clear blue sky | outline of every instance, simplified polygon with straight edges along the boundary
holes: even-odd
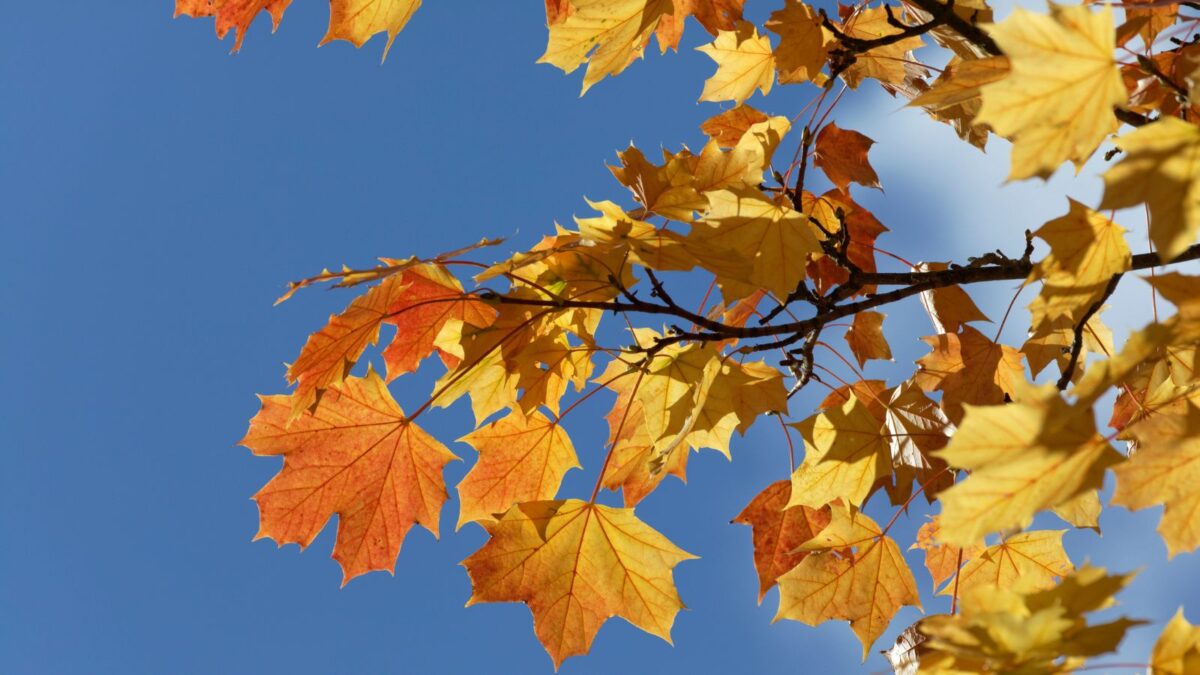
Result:
[[[368,266],[375,256],[431,254],[500,233],[522,246],[586,208],[582,197],[627,199],[602,164],[632,139],[645,148],[701,142],[696,126],[720,107],[695,103],[711,62],[689,49],[668,58],[652,57],[579,99],[579,79],[535,63],[545,39],[540,2],[428,2],[379,67],[379,40],[357,52],[344,43],[316,49],[327,15],[326,2],[297,0],[274,37],[265,21],[255,23],[239,56],[214,39],[211,21],[172,20],[170,0],[133,2],[8,3],[0,52],[0,272],[4,277],[0,416],[5,459],[0,485],[0,669],[11,672],[259,672],[263,671],[548,672],[552,664],[534,637],[523,605],[464,606],[470,587],[459,562],[484,541],[478,527],[452,533],[454,501],[447,505],[441,542],[416,529],[406,542],[395,578],[377,572],[339,589],[340,572],[330,557],[332,526],[305,553],[252,540],[258,514],[249,497],[279,466],[234,445],[258,406],[253,394],[284,392],[283,365],[348,295],[315,291],[272,309],[284,282],[343,262]],[[602,628],[590,656],[568,660],[562,672],[878,672],[887,666],[876,654],[865,664],[846,625],[770,624],[776,595],[757,607],[748,528],[727,524],[756,492],[788,472],[779,430],[764,424],[736,445],[733,465],[711,452],[694,458],[687,487],[673,480],[639,507],[639,515],[701,559],[679,565],[675,575],[688,610],[676,621],[674,648],[615,619]],[[1066,211],[1062,179],[1000,188],[1007,154],[1000,143],[989,157],[957,143],[952,134],[869,87],[851,97],[837,121],[881,141],[873,156],[887,192],[861,195],[894,231],[882,241],[912,259],[950,259],[996,247],[1017,250],[1023,230]],[[1075,555],[1120,571],[1150,565],[1123,598],[1126,612],[1161,623],[1184,601],[1200,620],[1200,562],[1186,554],[1167,566],[1153,511],[1135,516],[1113,508],[1104,517],[1106,546],[1091,532],[1068,535]],[[570,473],[562,494],[585,495],[602,459],[600,410],[571,427],[586,469]],[[897,365],[873,371],[894,379],[924,350],[912,337],[930,332],[918,304],[892,311]],[[470,415],[462,405],[429,417],[428,429],[447,441],[466,433]],[[1143,661],[1156,630],[1135,630],[1120,661]],[[393,388],[402,405],[413,406],[428,392],[429,376]],[[1118,326],[1143,322],[1141,295],[1118,305]],[[980,291],[985,309],[998,318],[1013,287]],[[772,96],[771,112],[797,111],[807,90]],[[920,521],[919,513],[895,531],[905,546]],[[796,416],[807,415],[816,399],[810,394],[796,402]],[[920,616],[906,608],[889,635]],[[909,557],[925,592],[928,580],[915,553]],[[446,471],[453,486],[467,469],[459,462]],[[1095,196],[1094,179],[1071,194]],[[891,509],[874,503],[870,512],[886,519]],[[927,611],[945,610],[944,601],[929,599]],[[1019,341],[1019,324],[1004,333]]]

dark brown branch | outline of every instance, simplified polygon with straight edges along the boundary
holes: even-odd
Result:
[[[943,23],[965,39],[979,47],[991,55],[996,56],[1002,55],[1002,52],[992,38],[976,25],[952,11],[952,3],[944,4],[938,0],[908,0],[914,5],[935,17],[943,16]]]
[[[1113,274],[1100,296],[1086,311],[1074,328],[1073,339],[1069,361],[1056,384],[1059,390],[1065,390],[1070,383],[1079,360],[1084,340],[1083,334],[1089,321],[1101,308],[1114,292],[1124,273]]]
[[[908,26],[900,21],[893,15],[891,6],[885,6],[889,24],[900,29],[898,32],[871,39],[853,37],[842,31],[827,15],[823,9],[819,10],[823,27],[831,32],[838,41],[838,46],[830,52],[830,75],[831,81],[856,62],[858,56],[877,48],[896,43],[908,38],[920,36],[939,26],[948,24],[952,18],[959,18],[953,13],[954,0],[948,0],[946,4],[934,2],[936,10],[928,10],[931,17],[927,22]]]
[[[485,288],[476,293],[482,300],[499,303],[543,307],[600,309],[617,313],[630,312],[674,316],[703,328],[703,332],[680,331],[663,339],[667,345],[687,340],[718,341],[732,338],[751,339],[784,336],[775,342],[745,347],[746,351],[759,351],[789,346],[803,339],[806,334],[835,320],[866,310],[889,304],[927,291],[950,286],[1027,278],[1033,264],[1026,258],[979,266],[958,266],[939,271],[900,273],[861,273],[859,277],[862,284],[902,286],[889,292],[872,294],[856,302],[826,305],[813,316],[806,319],[786,323],[755,326],[731,326],[689,311],[673,303],[643,301],[639,298],[603,301],[565,300],[560,302],[544,299],[508,297]],[[1200,244],[1192,246],[1171,261],[1164,261],[1155,253],[1144,253],[1133,256],[1130,272],[1172,263],[1176,263],[1200,259]],[[831,301],[844,299],[832,295],[825,298]]]

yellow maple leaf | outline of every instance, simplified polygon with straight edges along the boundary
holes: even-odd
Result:
[[[328,30],[321,42],[322,45],[334,40],[347,40],[359,48],[377,33],[386,32],[388,37],[381,60],[385,60],[396,37],[403,29],[416,11],[420,8],[422,0],[336,0],[330,3],[330,21]]]
[[[707,200],[694,188],[690,157],[666,155],[664,164],[660,166],[652,164],[638,148],[631,146],[618,154],[622,167],[609,166],[610,171],[619,182],[629,188],[635,198],[646,210],[672,220],[691,223],[695,211],[706,209]]]
[[[751,125],[733,148],[727,151],[721,151],[721,144],[711,140],[694,159],[691,169],[694,190],[705,193],[722,189],[747,188],[757,187],[762,181],[762,171],[769,167],[774,151],[791,127],[786,117],[772,117],[765,121]]]
[[[584,77],[581,95],[606,76],[619,74],[635,60],[641,57],[662,16],[672,11],[672,0],[571,0],[570,11],[550,26],[547,48],[538,62],[552,64],[567,73],[574,72],[584,61],[588,64]]]
[[[404,537],[415,522],[437,536],[441,508],[447,497],[441,469],[457,456],[406,418],[378,375],[369,369],[365,377],[348,377],[338,390],[327,392],[320,407],[289,422],[292,406],[289,396],[266,396],[242,443],[257,455],[282,455],[284,468],[254,496],[260,511],[261,527],[255,539],[269,537],[281,545],[292,542],[307,547],[334,513],[340,517],[333,556],[343,568],[343,585],[355,576],[374,570],[393,571]]]
[[[683,608],[673,581],[672,569],[681,561],[695,558],[638,519],[631,509],[620,509],[576,500],[527,502],[513,506],[498,521],[487,525],[490,537],[486,544],[462,563],[471,579],[473,593],[467,605],[485,602],[524,602],[534,616],[535,632],[557,666],[570,656],[586,653],[601,625],[611,616],[620,616],[639,628],[670,642],[670,632],[676,613]]]
[[[1119,127],[1112,107],[1125,103],[1127,94],[1114,58],[1115,44],[1112,11],[1107,5],[1094,12],[1090,6],[1062,6],[1050,3],[1050,13],[1045,15],[1017,8],[1007,19],[986,29],[1009,59],[1011,68],[1007,77],[981,86],[982,105],[975,122],[989,125],[996,133],[1013,140],[1011,180],[1036,176],[1047,178],[1067,159],[1081,166],[1105,138]]]
[[[1034,530],[1013,535],[990,547],[973,547],[974,554],[958,573],[956,583],[949,583],[941,590],[940,595],[951,595],[956,590],[961,596],[982,585],[1000,589],[1019,588],[1027,590],[1039,590],[1053,587],[1059,579],[1070,573],[1074,568],[1062,544],[1064,530]]]
[[[920,93],[910,102],[909,106],[920,106],[934,119],[951,125],[961,138],[984,151],[989,135],[988,127],[974,123],[981,104],[980,89],[982,85],[1002,79],[1010,71],[1007,57],[997,56],[983,58],[954,56],[928,90]],[[956,3],[955,11],[964,6]],[[953,44],[962,44],[966,41],[960,41]]]
[[[1163,410],[1135,427],[1134,433],[1139,442],[1137,452],[1125,463],[1114,468],[1118,483],[1111,502],[1136,510],[1162,504],[1166,506],[1158,529],[1167,546],[1169,557],[1200,547],[1200,441],[1200,409],[1190,404],[1184,406],[1178,425],[1172,422]]]
[[[1018,583],[1010,587],[979,586],[962,595],[959,614],[930,616],[919,623],[919,631],[929,639],[920,645],[920,671],[935,673],[998,672],[1009,673],[1070,673],[1082,666],[1087,657],[1115,651],[1128,629],[1145,622],[1121,618],[1106,623],[1089,625],[1086,614],[1111,607],[1114,603],[1112,596],[1126,586],[1134,575],[1108,575],[1104,569],[1085,566],[1065,578],[1056,586],[1047,589],[1027,588]]]
[[[786,0],[784,7],[772,13],[764,27],[780,36],[780,42],[774,51],[780,85],[813,80],[817,85],[824,84],[825,76],[820,72],[828,56],[829,44],[834,36],[823,26],[819,13],[810,6],[798,0]]]
[[[1132,255],[1124,236],[1125,230],[1110,219],[1069,198],[1069,213],[1046,223],[1034,233],[1050,245],[1051,252],[1035,266],[1029,280],[1042,280],[1043,284],[1036,299],[1031,303],[1032,327],[1035,333],[1064,317],[1073,325],[1081,321],[1095,303],[1103,297],[1112,276],[1129,270]]]
[[[841,498],[853,506],[859,506],[866,500],[877,480],[891,472],[891,456],[888,436],[880,422],[854,394],[841,408],[828,410],[794,426],[800,429],[806,441],[805,459],[792,476],[792,494],[789,506],[806,505],[815,508]]]
[[[754,24],[742,21],[738,23],[734,30],[720,31],[713,42],[697,48],[715,61],[718,67],[716,73],[705,82],[700,101],[717,101],[732,100],[739,104],[752,95],[757,88],[765,95],[770,92],[774,79],[775,59],[767,36],[760,36]]]
[[[1057,505],[1052,508],[1053,513],[1063,520],[1077,528],[1088,528],[1100,534],[1099,519],[1102,509],[1102,505],[1099,498],[1098,490],[1091,490],[1080,493],[1071,499]]]
[[[628,246],[630,261],[656,270],[679,271],[690,270],[696,263],[694,256],[686,250],[683,236],[665,228],[656,228],[649,223],[633,218],[612,201],[593,202],[589,200],[588,204],[602,214],[597,218],[574,218],[581,234],[590,241],[609,247]]]
[[[985,58],[965,60],[957,59],[953,60],[929,89],[912,100],[908,105],[925,107],[935,111],[967,103],[978,103],[980,98],[980,87],[998,81],[1008,75],[1010,68],[1008,57],[995,56]]]
[[[1153,675],[1189,675],[1200,671],[1200,628],[1189,623],[1184,615],[1183,609],[1179,608],[1156,642],[1151,655],[1150,662]]]
[[[1104,174],[1105,189],[1100,209],[1124,208],[1144,203],[1150,208],[1150,236],[1159,252],[1166,261],[1174,258],[1195,242],[1200,225],[1200,173],[1200,127],[1173,117],[1165,117],[1118,138],[1117,142],[1124,154],[1123,158]]]
[[[525,416],[518,408],[506,416],[459,439],[473,447],[479,454],[479,459],[457,486],[460,502],[459,527],[468,522],[492,519],[516,503],[552,499],[556,496],[563,477],[569,469],[581,467],[570,439],[562,427],[538,411]]]
[[[864,661],[872,645],[883,632],[894,615],[904,605],[921,606],[915,580],[894,540],[883,534],[877,523],[856,510],[834,506],[830,523],[799,549],[811,552],[797,566],[779,578],[780,602],[775,619],[787,618],[814,626],[830,620],[847,620],[862,644]]]
[[[688,248],[704,267],[715,274],[725,299],[729,301],[748,296],[758,288],[765,288],[782,298],[793,290],[804,276],[804,264],[808,256],[821,250],[813,227],[804,215],[779,199],[774,199],[753,188],[717,190],[708,194],[709,210],[703,219],[694,224],[687,238]]]
[[[954,467],[970,470],[970,476],[942,493],[941,539],[963,546],[978,543],[987,533],[1029,525],[1037,511],[1059,505],[1086,491],[1101,487],[1105,469],[1123,459],[1097,434],[1091,409],[1074,408],[1063,400],[1053,385],[1024,390],[1013,404],[989,406],[966,406],[965,418],[945,449],[936,454]]]

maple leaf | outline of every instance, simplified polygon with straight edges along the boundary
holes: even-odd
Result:
[[[812,81],[820,86],[826,79],[820,71],[828,57],[829,45],[834,36],[823,26],[819,13],[799,0],[785,0],[784,7],[772,13],[764,27],[780,36],[780,42],[774,51],[780,84]]]
[[[820,247],[813,227],[801,212],[793,210],[789,204],[767,196],[757,189],[722,189],[708,194],[709,210],[703,219],[694,224],[687,238],[687,246],[705,268],[716,274],[724,297],[729,300],[745,297],[761,286],[782,297],[793,291],[804,275],[803,264],[808,255],[818,252]]]
[[[1100,534],[1099,519],[1102,507],[1099,497],[1098,490],[1089,490],[1076,495],[1075,497],[1052,508],[1053,513],[1063,520],[1077,528],[1093,530]]]
[[[841,408],[829,410],[796,425],[806,440],[806,457],[792,476],[792,494],[789,506],[805,505],[816,508],[840,498],[857,507],[864,503],[878,479],[890,473],[891,457],[887,436],[878,420],[856,396],[852,396]]]
[[[1070,160],[1080,167],[1091,155],[1103,139],[1119,127],[1112,107],[1125,103],[1127,96],[1113,54],[1115,49],[1112,10],[1106,6],[1095,12],[1088,6],[1062,6],[1050,3],[1050,15],[1041,15],[1018,7],[1008,18],[986,29],[1008,58],[1011,70],[1004,79],[981,85],[982,104],[974,121],[988,125],[997,133],[1013,140],[1010,181],[1035,176],[1047,178],[1065,161]]]
[[[860,312],[855,315],[851,326],[845,334],[845,339],[860,367],[864,366],[867,360],[875,359],[886,360],[892,360],[892,353],[882,331],[882,323],[886,315],[869,310]]]
[[[525,349],[546,350],[546,343],[564,339],[564,328],[554,323],[554,314],[548,310],[537,311],[520,305],[501,305],[495,321],[483,327],[471,327],[453,318],[446,322],[435,341],[435,346],[450,357],[447,371],[435,384],[434,405],[445,408],[464,395],[469,395],[477,424],[499,410],[511,407],[518,401],[518,384],[523,376],[527,383],[541,377],[567,378],[577,365],[571,360],[559,360],[555,373],[547,373],[538,368],[536,359],[522,357]],[[560,343],[550,351],[563,352]],[[531,408],[546,401],[530,401]],[[550,387],[543,386],[541,393],[550,393]]]
[[[619,74],[635,60],[641,57],[661,18],[672,11],[671,0],[570,0],[570,11],[555,15],[555,21],[549,24],[548,45],[537,63],[549,63],[570,74],[586,61],[588,65],[584,75],[581,95],[606,76]]]
[[[705,210],[708,201],[692,186],[694,178],[686,158],[668,156],[664,165],[658,166],[650,163],[638,148],[632,146],[618,154],[622,167],[609,166],[610,171],[619,182],[629,188],[635,198],[646,210],[670,219],[685,222],[691,222],[695,211]]]
[[[788,618],[814,626],[829,620],[847,620],[862,644],[864,661],[871,646],[883,632],[896,612],[904,605],[920,606],[915,580],[894,540],[884,534],[876,523],[858,511],[835,506],[831,513],[831,521],[818,535],[799,548],[811,552],[800,564],[779,578],[780,602],[775,619]]]
[[[1163,5],[1156,3],[1152,0],[1129,0],[1123,8],[1127,23],[1132,24],[1136,33],[1140,35],[1146,45],[1152,44],[1159,33],[1175,23],[1179,7],[1173,4]]]
[[[1018,588],[1033,590],[1052,588],[1059,579],[1069,574],[1074,568],[1062,544],[1064,530],[1035,530],[1012,535],[994,545],[986,547],[974,546],[969,549],[973,554],[957,575],[956,582],[945,586],[940,594],[949,595],[957,591],[961,596],[980,586],[986,586],[999,589]]]
[[[249,26],[261,12],[266,11],[272,19],[272,31],[277,29],[285,11],[293,0],[176,0],[175,17],[183,15],[195,18],[213,16],[218,39],[224,39],[231,29],[235,34],[235,42],[231,52],[235,53],[240,50]]]
[[[359,48],[377,33],[386,32],[388,37],[381,60],[385,60],[397,35],[401,32],[413,15],[421,5],[422,0],[332,0],[330,4],[330,19],[328,31],[320,43],[322,45],[334,40],[346,40]]]
[[[1070,672],[1080,667],[1087,657],[1114,651],[1128,629],[1145,622],[1123,618],[1103,624],[1088,625],[1086,614],[1108,608],[1114,604],[1112,596],[1129,583],[1133,575],[1108,575],[1104,569],[1086,566],[1064,578],[1058,586],[1047,589],[1032,589],[1019,585],[1010,588],[978,587],[963,595],[959,615],[933,615],[919,622],[919,631],[929,638],[921,644],[920,667],[922,672],[1020,672],[1037,673]]]
[[[439,335],[450,321],[460,321],[463,325],[479,328],[487,327],[495,320],[496,312],[492,307],[470,295],[465,295],[459,282],[441,266],[423,265],[406,270],[399,277],[401,283],[407,285],[402,298],[388,307],[388,315],[383,322],[396,326],[396,334],[382,352],[387,368],[387,382],[401,375],[416,370],[420,362],[435,351],[435,343]]]
[[[459,439],[473,447],[479,454],[479,459],[457,487],[461,503],[458,527],[468,522],[493,519],[494,515],[507,511],[513,504],[554,498],[564,475],[572,468],[582,468],[566,430],[539,412],[524,415],[518,408],[506,416]]]
[[[999,56],[966,59],[955,56],[945,67],[933,84],[910,101],[909,106],[921,106],[935,119],[952,125],[959,137],[982,149],[986,147],[988,136],[988,127],[976,124],[975,120],[982,102],[980,95],[981,86],[1003,79],[1009,73],[1009,62],[1007,57]],[[962,5],[956,4],[955,9]]]
[[[673,475],[685,482],[688,451],[668,452],[666,457],[662,459],[656,448],[664,446],[650,437],[645,424],[645,414],[640,402],[633,400],[632,391],[622,391],[607,418],[610,430],[609,442],[611,455],[601,478],[602,485],[609,490],[621,490],[624,506],[632,508],[658,487],[666,476]],[[656,457],[661,460],[656,464]]]
[[[292,417],[297,417],[304,411],[313,407],[327,389],[339,387],[367,346],[375,343],[378,339],[380,325],[392,315],[392,308],[401,303],[406,296],[408,285],[399,275],[386,278],[366,293],[354,299],[342,313],[331,316],[326,326],[309,337],[295,362],[290,365],[287,372],[288,381],[296,385],[292,405]]]
[[[958,423],[962,418],[962,404],[991,405],[1002,403],[1006,395],[1013,396],[1025,378],[1020,353],[1010,347],[993,342],[971,326],[961,325],[959,334],[945,334],[920,338],[933,349],[932,353],[916,360],[920,368],[914,376],[915,382],[926,391],[939,390],[943,392],[942,407],[951,421]]]
[[[483,602],[524,602],[534,615],[535,632],[557,667],[567,658],[587,652],[601,625],[611,616],[620,616],[641,629],[670,642],[670,630],[677,612],[683,608],[672,579],[672,570],[679,562],[695,558],[635,517],[633,511],[573,500],[528,502],[512,506],[497,522],[486,524],[490,537],[486,544],[462,563],[471,578],[472,594],[467,606]]]
[[[1077,322],[1070,316],[1063,316],[1056,319],[1042,322],[1022,345],[1019,351],[1024,355],[1030,367],[1031,375],[1036,376],[1051,362],[1056,362],[1061,372],[1065,370],[1070,360],[1069,355],[1075,340],[1075,329]],[[1111,332],[1100,319],[1102,308],[1085,323],[1081,333],[1083,340],[1075,373],[1076,378],[1085,372],[1083,365],[1091,353],[1111,354],[1115,351]]]
[[[267,396],[241,444],[259,455],[282,455],[284,468],[253,497],[259,506],[261,523],[256,539],[268,537],[280,544],[295,543],[307,548],[333,514],[340,516],[333,556],[343,568],[343,585],[353,577],[375,570],[393,571],[404,537],[415,522],[438,536],[440,510],[447,497],[442,468],[456,458],[447,448],[410,421],[389,394],[383,380],[370,369],[365,377],[348,377],[339,390],[328,392],[317,410],[293,419],[291,396]]]
[[[1118,209],[1145,203],[1150,209],[1150,236],[1159,251],[1167,261],[1177,256],[1195,241],[1200,227],[1200,184],[1195,166],[1200,165],[1200,127],[1175,118],[1167,117],[1120,137],[1117,142],[1124,153],[1124,157],[1104,174],[1105,190],[1100,209]]]
[[[709,138],[723,148],[731,148],[736,146],[750,128],[769,119],[767,115],[744,103],[718,114],[705,121],[700,128]]]
[[[1109,219],[1069,198],[1069,213],[1046,223],[1034,233],[1050,245],[1051,252],[1035,266],[1029,280],[1043,280],[1043,285],[1038,296],[1030,305],[1033,330],[1037,332],[1057,320],[1065,318],[1073,325],[1078,324],[1105,295],[1112,276],[1127,271],[1131,263],[1131,253],[1124,237],[1125,230]]]
[[[855,182],[867,187],[880,188],[878,178],[868,159],[868,151],[875,141],[856,131],[839,129],[835,123],[829,122],[817,135],[814,148],[814,164],[823,170],[828,178],[843,192],[848,192],[850,183]]]
[[[698,192],[705,193],[722,189],[755,188],[762,182],[763,170],[769,167],[773,153],[791,127],[786,117],[771,117],[767,121],[751,125],[732,149],[723,152],[719,143],[710,141],[694,159],[691,169],[693,177],[693,186]]]
[[[714,60],[718,67],[716,73],[706,81],[699,101],[718,101],[731,100],[740,104],[758,89],[766,96],[773,86],[775,62],[769,39],[765,36],[760,36],[754,24],[742,21],[732,30],[720,30],[712,43],[696,48]]]
[[[589,205],[601,213],[600,217],[575,220],[583,236],[590,241],[609,247],[628,247],[630,261],[652,269],[682,271],[690,270],[696,263],[695,258],[685,249],[684,236],[664,228],[656,228],[649,223],[632,218],[614,203],[609,201],[593,202],[589,201]]]
[[[919,549],[924,551],[925,565],[931,576],[935,590],[958,573],[961,565],[973,561],[985,548],[975,544],[964,548],[939,542],[937,538],[940,527],[935,515],[932,520],[923,524],[918,530],[915,541],[909,550]]]
[[[673,12],[663,16],[659,23],[656,34],[661,50],[664,54],[669,49],[677,50],[683,33],[686,20],[689,16],[695,18],[706,31],[715,36],[722,30],[733,30],[742,17],[742,9],[746,0],[673,0]]]
[[[1114,468],[1117,479],[1117,486],[1111,502],[1136,510],[1160,504],[1166,504],[1158,530],[1167,545],[1169,557],[1200,547],[1200,468],[1200,409],[1189,403],[1183,407],[1179,429],[1160,414],[1135,427],[1135,435],[1139,441],[1138,450],[1127,462]]]
[[[347,40],[359,48],[377,33],[387,32],[389,37],[382,56],[385,60],[395,38],[421,5],[421,0],[331,0],[329,25],[321,45],[334,40]],[[266,11],[273,19],[273,30],[277,29],[284,13],[293,0],[176,0],[175,16],[200,17],[215,16],[217,36],[222,40],[231,29],[236,32],[234,52],[240,50],[246,31],[259,13]]]
[[[990,322],[988,318],[977,306],[961,286],[954,285],[922,292],[920,296],[922,304],[936,331],[940,333],[957,333],[962,325],[974,321]],[[919,263],[911,269],[915,272],[942,271],[949,268],[946,263],[933,262],[931,263]]]
[[[1150,659],[1151,671],[1156,675],[1186,675],[1200,671],[1200,629],[1187,621],[1181,607],[1171,619],[1155,644]]]
[[[800,545],[812,539],[831,521],[830,507],[788,506],[791,492],[791,481],[784,480],[773,483],[756,496],[751,501],[732,522],[748,525],[752,528],[755,567],[759,578],[759,603],[781,575],[797,566],[810,552],[796,550]]]
[[[990,406],[967,405],[965,418],[945,449],[936,453],[954,467],[970,470],[970,476],[942,493],[941,539],[949,543],[968,545],[979,542],[986,533],[1031,524],[1035,512],[1067,502],[1081,493],[1101,487],[1105,469],[1123,459],[1096,432],[1091,410],[1074,408],[1065,402],[1051,384],[1023,391],[1014,404]]]
[[[380,328],[384,323],[395,324],[397,333],[384,352],[389,381],[401,374],[415,370],[421,360],[433,353],[437,335],[451,321],[482,327],[489,325],[496,313],[487,305],[464,294],[457,280],[438,265],[420,265],[389,276],[353,301],[342,313],[332,316],[324,328],[310,336],[297,359],[288,369],[287,379],[296,385],[293,401],[293,417],[316,405],[326,390],[338,388],[367,346],[377,342]]]

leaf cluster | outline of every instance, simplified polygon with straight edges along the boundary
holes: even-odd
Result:
[[[786,0],[759,26],[743,17],[745,0],[546,0],[547,46],[541,61],[569,73],[583,67],[583,91],[635,64],[653,40],[662,52],[677,49],[689,19],[713,37],[698,49],[715,63],[699,100],[733,103],[703,123],[698,149],[620,150],[611,172],[626,201],[589,202],[590,214],[505,257],[494,239],[429,258],[382,259],[375,268],[328,271],[292,284],[286,295],[320,282],[363,291],[309,339],[287,371],[291,393],[265,397],[242,443],[257,454],[283,456],[282,471],[257,494],[263,537],[307,547],[334,514],[340,519],[334,553],[346,580],[373,570],[393,570],[407,531],[418,523],[436,534],[447,492],[442,467],[457,456],[418,425],[425,412],[468,398],[475,422],[462,439],[479,457],[458,486],[458,525],[479,524],[489,541],[464,562],[476,602],[525,602],[553,663],[587,652],[602,623],[614,615],[667,640],[681,602],[672,580],[675,566],[693,557],[634,514],[668,474],[683,478],[690,452],[710,448],[732,458],[732,439],[767,417],[778,418],[792,473],[765,487],[734,521],[751,527],[760,596],[779,585],[778,617],[810,624],[846,620],[867,654],[903,605],[921,606],[916,580],[890,530],[919,496],[938,506],[915,538],[938,593],[951,596],[951,613],[930,616],[903,631],[887,656],[900,672],[1066,672],[1116,647],[1134,619],[1094,619],[1133,578],[1071,563],[1059,530],[1033,528],[1036,515],[1049,511],[1073,527],[1098,529],[1105,475],[1116,476],[1111,504],[1133,509],[1164,506],[1159,530],[1171,556],[1200,548],[1200,276],[1155,269],[1200,258],[1200,53],[1194,4],[1166,1],[1019,9],[997,23],[986,0],[907,0],[824,9]],[[910,263],[880,247],[890,230],[852,195],[882,185],[869,157],[874,140],[835,121],[839,101],[871,80],[982,150],[994,135],[1011,141],[1011,180],[1047,178],[1067,162],[1081,168],[1106,144],[1103,198],[1093,205],[1069,198],[1064,215],[1027,230],[1020,253],[987,252],[965,261]],[[868,362],[893,358],[882,307],[919,303],[935,328],[909,377],[892,383],[866,377]],[[328,35],[360,45],[380,31],[392,41],[421,4],[419,0],[332,0]],[[974,284],[1004,280],[1034,289],[1024,343],[1004,344],[967,291]],[[235,51],[260,12],[279,22],[291,0],[177,0],[176,14],[214,17],[218,36],[235,31]],[[1118,344],[1101,318],[1119,283],[1140,270],[1155,309],[1145,326]],[[1168,625],[1148,661],[1155,673],[1200,673],[1200,634],[1179,613]],[[578,453],[563,420],[593,395],[610,401],[606,454]],[[387,386],[418,368],[443,370],[425,403],[405,413]],[[811,88],[809,105],[772,116],[745,103],[789,85]],[[1150,250],[1135,254],[1114,210],[1142,207]],[[590,495],[560,495],[562,477],[587,461],[596,483]],[[386,329],[382,372],[353,370]],[[796,411],[795,394],[815,385],[829,390],[815,411]],[[881,526],[862,511],[871,499],[890,502],[896,515]],[[621,508],[596,503],[602,489],[621,492]],[[679,291],[709,285],[700,303]],[[833,188],[812,189],[819,171]]]

